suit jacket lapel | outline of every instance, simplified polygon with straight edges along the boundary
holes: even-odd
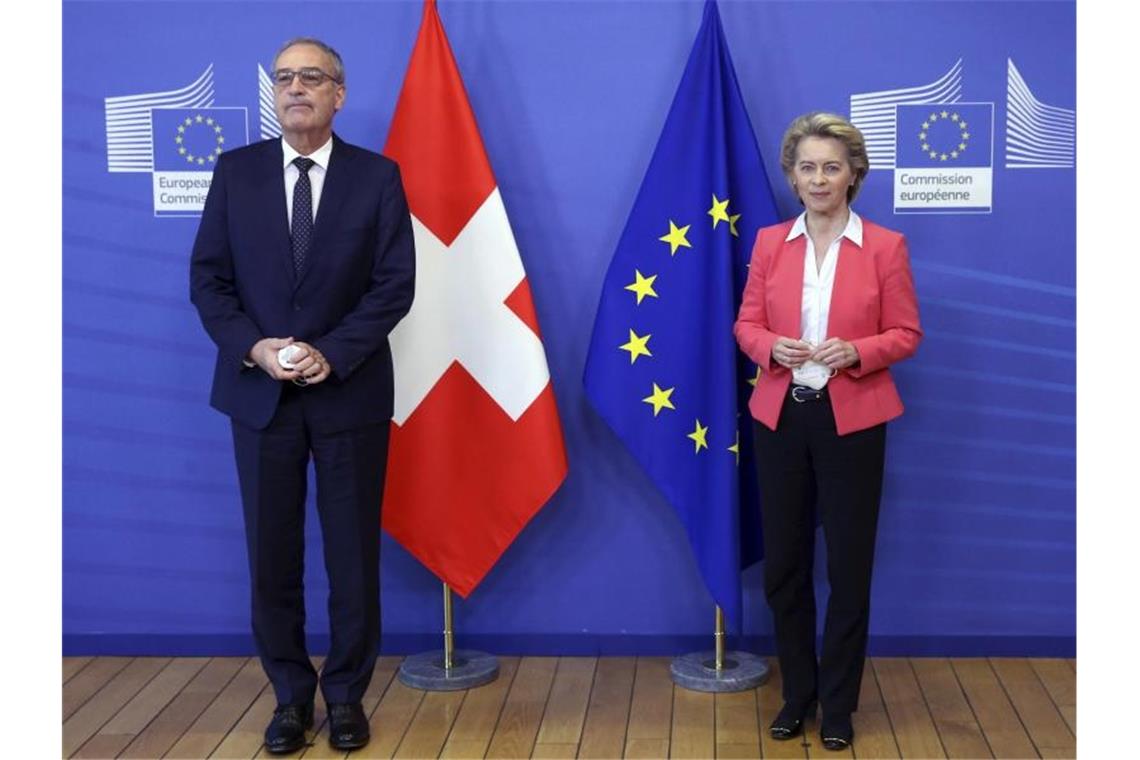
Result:
[[[807,253],[806,243],[808,238],[804,233],[785,243],[785,264],[781,272],[782,276],[778,291],[787,294],[787,309],[785,313],[790,322],[776,331],[798,340],[802,334],[802,308],[805,258]]]
[[[342,205],[350,184],[349,177],[351,169],[346,159],[344,145],[334,133],[333,145],[322,189],[316,217],[312,243],[305,261],[297,277],[296,286],[298,287],[311,270],[315,259],[321,255],[325,242],[337,228]]]
[[[283,152],[280,140],[276,140],[266,150],[261,175],[258,182],[261,189],[260,196],[266,199],[267,228],[270,232],[267,248],[272,256],[277,259],[289,283],[294,281],[295,275],[292,259],[292,251],[283,173]]]
[[[855,302],[854,295],[862,285],[859,279],[861,272],[856,259],[860,254],[860,248],[845,235],[841,240],[830,302],[827,337],[835,336],[850,340],[851,332],[850,320],[856,316],[853,309]]]

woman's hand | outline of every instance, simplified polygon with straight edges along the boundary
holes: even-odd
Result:
[[[772,361],[789,369],[794,369],[803,365],[811,356],[811,346],[805,342],[786,337],[779,337],[773,344],[771,352]]]
[[[823,364],[833,371],[844,369],[858,363],[860,359],[858,352],[852,343],[838,338],[833,337],[820,344],[810,356],[810,359]]]

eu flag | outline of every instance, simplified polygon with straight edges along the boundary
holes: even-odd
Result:
[[[735,629],[741,625],[741,568],[761,559],[759,514],[750,443],[750,417],[746,404],[757,370],[738,350],[732,333],[756,230],[778,220],[774,200],[725,41],[716,3],[711,0],[705,4],[702,23],[652,158],[606,275],[588,354],[584,379],[587,396],[663,493],[685,526],[700,571],[712,597]]]

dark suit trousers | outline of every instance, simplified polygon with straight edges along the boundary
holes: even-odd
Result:
[[[754,422],[754,437],[760,488],[765,561],[765,594],[773,615],[777,651],[783,680],[784,701],[801,705],[818,698],[825,714],[844,714],[856,711],[867,644],[872,567],[882,483],[886,424],[841,436],[837,435],[830,399],[797,403],[789,395],[785,400],[776,432]],[[818,669],[816,658],[816,608],[813,583],[815,523],[813,506],[817,506],[824,531],[830,589]]]
[[[287,383],[274,418],[264,430],[254,430],[234,421],[232,427],[243,506],[251,579],[253,632],[258,653],[280,705],[311,702],[319,683],[305,645],[305,611],[303,591],[305,502],[308,458],[313,458],[325,565],[329,583],[328,610],[332,641],[319,680],[326,703],[360,702],[371,677],[380,638],[379,555],[381,508],[389,429],[388,423],[333,433],[315,432],[303,389]]]

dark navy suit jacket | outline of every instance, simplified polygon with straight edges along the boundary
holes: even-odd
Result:
[[[264,337],[290,337],[314,345],[328,360],[333,372],[324,382],[303,389],[314,427],[328,433],[388,421],[393,411],[393,377],[388,335],[410,308],[414,294],[415,253],[410,216],[397,165],[379,154],[345,143],[335,136],[315,222],[313,241],[302,270],[295,274],[291,251],[280,140],[267,140],[219,155],[191,258],[191,299],[218,351],[210,404],[245,426],[262,430],[273,418],[283,386],[258,367],[246,368],[242,362],[255,343]]]

